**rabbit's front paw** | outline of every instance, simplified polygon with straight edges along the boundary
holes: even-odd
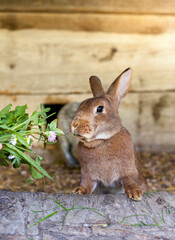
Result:
[[[142,199],[142,192],[139,187],[131,187],[126,190],[126,195],[127,193],[128,197],[136,201],[141,201]]]
[[[77,194],[84,194],[88,193],[86,188],[84,187],[80,186],[75,188],[74,188],[72,192],[72,193]]]

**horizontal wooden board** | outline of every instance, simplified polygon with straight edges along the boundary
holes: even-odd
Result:
[[[87,93],[91,92],[90,91],[88,78],[92,75],[96,75],[100,77],[106,90],[115,78],[125,69],[129,66],[133,68],[134,73],[130,88],[130,92],[165,91],[171,91],[175,90],[175,69],[174,65],[175,59],[175,32],[160,35],[156,35],[122,34],[92,33],[82,32],[33,30],[13,31],[1,30],[0,33],[1,42],[0,47],[0,94],[64,94]]]
[[[0,11],[30,11],[35,12],[33,11],[42,12],[83,12],[112,13],[138,13],[165,14],[175,14],[175,0],[141,0],[143,1],[137,0],[108,0],[109,1],[103,0],[92,0],[94,1],[88,0],[85,1],[79,0],[31,0],[2,0],[0,2]]]
[[[0,28],[8,29],[12,30],[25,29],[37,28],[38,29],[53,29],[62,30],[85,31],[100,31],[104,32],[127,33],[157,34],[166,32],[175,29],[175,16],[169,15],[164,16],[162,15],[143,15],[139,14],[135,15],[127,14],[107,14],[85,13],[63,13],[59,14],[55,13],[51,14],[52,13],[13,13],[9,12],[7,13],[0,13]]]
[[[81,94],[83,95],[77,94],[72,94],[66,95],[62,94],[54,95],[48,95],[42,94],[44,95],[0,95],[0,109],[4,108],[4,107],[10,103],[12,104],[12,108],[14,108],[18,105],[23,105],[27,104],[28,106],[28,107],[27,111],[31,114],[36,108],[40,106],[41,102],[43,104],[47,104],[51,105],[58,104],[63,105],[70,102],[82,101],[88,98],[92,97],[92,95],[90,94]]]
[[[168,141],[173,148],[175,152],[175,96],[175,92],[172,93],[168,93],[143,95],[142,94],[139,102],[140,106],[139,132],[139,143],[142,147],[145,143],[151,147],[152,143],[153,144],[158,146],[167,144]]]
[[[142,150],[159,151],[157,150],[163,151],[164,150],[175,151],[175,107],[175,93],[129,93],[123,101],[120,106],[119,110],[123,125],[129,130],[137,147]],[[47,104],[64,104],[70,102],[77,101],[81,101],[90,97],[90,94],[80,94],[66,95],[61,95],[18,95],[6,96],[0,95],[0,110],[8,104],[12,103],[14,108],[17,104],[18,105],[28,104],[28,110],[31,114],[40,104],[40,103]]]
[[[119,109],[123,125],[130,131],[134,141],[137,146],[139,150],[160,151],[166,150],[175,151],[175,97],[175,92],[169,93],[163,92],[165,93],[149,93],[133,94],[129,94],[123,101]]]

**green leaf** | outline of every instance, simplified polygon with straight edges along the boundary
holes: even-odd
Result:
[[[8,105],[0,111],[0,117],[8,113],[12,105],[13,104],[10,104]]]
[[[57,119],[53,120],[50,124],[50,129],[52,130],[56,128],[57,124]]]
[[[44,112],[48,112],[52,109],[50,108],[46,108],[45,107]]]
[[[43,158],[41,156],[37,156],[36,161],[38,165],[40,165]]]
[[[18,124],[21,123],[26,122],[24,121],[28,120],[28,114],[23,114],[25,115],[20,116],[16,119]]]
[[[6,158],[7,157],[3,150],[3,147],[0,152],[0,158]]]
[[[42,112],[44,109],[44,108],[43,104],[40,104],[40,108]]]
[[[5,125],[0,125],[0,129],[8,130],[12,130],[10,128]]]
[[[38,144],[40,142],[43,136],[43,134],[40,134],[40,136],[38,140]]]
[[[30,165],[30,170],[33,178],[36,179],[40,179],[44,177],[44,175],[40,173],[34,168],[31,166]],[[40,166],[42,159],[42,157],[41,156],[37,156],[36,161],[36,163]]]
[[[26,104],[22,106],[17,106],[14,111],[14,115],[15,117],[22,116],[24,115],[27,108],[27,104]]]
[[[44,177],[44,175],[40,173],[34,168],[31,166],[30,165],[30,170],[33,178],[36,179],[40,179]]]
[[[11,140],[12,136],[12,134],[7,133],[1,134],[0,132],[0,140],[1,144],[3,142],[9,142]]]
[[[14,163],[12,162],[14,168],[19,168],[21,164],[20,159],[20,158],[16,156],[14,160],[16,161]]]
[[[12,165],[15,164],[16,160],[15,158],[12,162]]]
[[[6,166],[7,168],[10,164],[9,165],[9,160],[4,158],[0,158],[0,165],[2,166]]]
[[[25,138],[21,136],[20,132],[12,131],[13,135],[16,135],[17,140],[28,149],[31,149],[31,147],[27,142],[27,140],[23,139]]]
[[[16,158],[16,156],[20,157],[20,156],[17,152],[12,149],[7,147],[6,145],[8,144],[4,143],[3,146],[3,150],[7,152],[7,153],[15,156]],[[13,147],[13,145],[9,144],[7,145],[9,145]]]
[[[34,111],[32,114],[31,119],[34,123],[36,125],[38,125],[39,121],[39,117],[40,113],[38,111]]]
[[[3,145],[3,150],[6,150],[8,152],[12,151],[10,152],[14,155],[16,155],[20,157],[24,160],[26,161],[35,168],[42,174],[47,177],[53,181],[52,177],[40,166],[30,157],[18,149],[14,146],[10,144],[7,143]]]
[[[56,127],[53,131],[58,135],[64,135],[64,132],[61,130],[57,128]]]
[[[30,118],[25,121],[12,127],[11,130],[13,130],[18,131],[18,130],[23,128],[25,125],[25,129],[26,128],[28,124],[31,120]]]

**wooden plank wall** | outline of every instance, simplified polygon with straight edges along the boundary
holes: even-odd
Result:
[[[73,101],[79,101],[91,96],[88,81],[89,76],[95,74],[100,77],[106,89],[119,73],[129,66],[133,68],[134,74],[129,94],[122,103],[120,110],[124,125],[129,129],[133,136],[135,143],[142,149],[175,151],[175,48],[175,0],[142,0],[123,1],[119,0],[114,1],[96,0],[92,1],[72,0],[36,0],[32,1],[26,0],[0,0],[0,109],[11,101],[14,105],[28,103],[30,112],[41,102],[51,104],[57,103],[62,104]]]

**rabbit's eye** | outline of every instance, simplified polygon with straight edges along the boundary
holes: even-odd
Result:
[[[97,113],[102,113],[104,108],[104,106],[98,106],[97,109]]]

